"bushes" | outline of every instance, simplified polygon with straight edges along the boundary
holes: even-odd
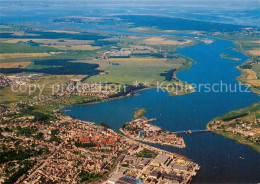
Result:
[[[236,115],[229,117],[223,119],[223,121],[229,121],[234,119],[243,117],[248,115],[248,113],[244,113],[242,114]]]
[[[33,111],[37,108],[29,106],[28,107],[24,106],[24,107],[21,111],[21,116],[28,115],[34,116],[33,122],[38,122],[36,121],[44,122],[48,122],[52,117],[50,115],[44,114],[42,114],[44,113]]]
[[[174,72],[176,72],[176,69],[172,69],[168,71],[160,74],[160,76],[165,76],[165,80],[167,81],[171,81],[173,78]]]
[[[91,173],[83,171],[79,174],[80,179],[81,177],[81,182],[88,182],[97,180],[103,177],[102,176],[100,173]]]
[[[137,154],[138,157],[153,158],[155,158],[157,155],[157,153],[147,149],[144,149],[138,153]]]
[[[26,161],[24,165],[24,167],[19,168],[17,172],[14,173],[11,177],[6,180],[5,180],[3,184],[7,184],[14,183],[24,174],[27,174],[28,170],[33,166],[34,162],[35,161]]]
[[[80,147],[82,147],[87,148],[94,147],[97,145],[94,143],[90,143],[92,142],[87,143],[75,142],[75,146]]]
[[[107,123],[103,122],[102,122],[99,124],[105,128],[109,128],[109,125]]]

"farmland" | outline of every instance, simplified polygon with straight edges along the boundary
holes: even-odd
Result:
[[[164,77],[159,74],[162,73],[171,69],[171,68],[167,67],[163,67],[153,66],[149,67],[143,66],[137,66],[111,65],[113,66],[109,66],[104,70],[108,71],[108,74],[104,75],[99,75],[90,77],[85,81],[90,82],[103,82],[120,83],[133,84],[133,82],[137,81],[142,82],[142,83],[146,81],[150,83],[151,84],[156,84],[157,81],[163,81]]]
[[[9,63],[0,63],[0,68],[24,68],[30,64],[32,62],[13,62]]]
[[[0,54],[0,60],[5,60],[14,59],[29,58],[27,59],[34,58],[43,57],[52,56],[48,53],[3,53],[5,54],[1,53]]]
[[[168,82],[173,82],[177,80],[175,73],[190,68],[194,62],[186,58],[175,53],[176,48],[195,44],[194,40],[179,38],[175,36],[165,37],[133,36],[125,36],[121,37],[113,36],[105,36],[93,33],[68,31],[50,30],[46,31],[32,30],[28,32],[24,30],[19,31],[19,26],[15,28],[9,26],[2,29],[0,44],[1,51],[0,56],[0,63],[1,65],[0,72],[7,76],[12,75],[38,73],[44,74],[45,77],[39,81],[39,85],[44,85],[49,86],[53,83],[63,84],[73,78],[83,79],[87,82],[98,82],[123,83],[133,85],[133,82],[144,83],[148,86],[152,86],[159,82],[167,81]],[[1,103],[6,102],[13,102],[29,98],[39,93],[39,88],[28,97],[28,93],[12,93],[10,85],[0,89],[0,94],[5,96],[0,101]],[[51,91],[50,87],[46,87],[41,95],[50,95]],[[127,54],[125,58],[120,56]],[[120,55],[114,57],[113,54]]]

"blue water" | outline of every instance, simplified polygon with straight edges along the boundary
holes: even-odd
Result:
[[[250,92],[210,92],[198,91],[192,94],[181,96],[170,96],[165,92],[155,89],[140,92],[141,95],[102,103],[94,105],[83,105],[64,108],[71,111],[66,112],[67,115],[72,115],[79,119],[96,122],[96,123],[105,122],[109,124],[112,129],[118,130],[124,122],[130,121],[135,108],[147,108],[148,112],[147,117],[152,118],[157,118],[156,124],[169,131],[196,129],[205,129],[206,124],[215,117],[236,109],[247,106],[255,102],[259,102],[259,96]],[[182,149],[156,145],[157,147],[182,154],[193,160],[201,165],[201,169],[193,183],[222,183],[226,182],[233,183],[253,183],[260,182],[260,178],[259,174],[260,170],[260,154],[249,147],[244,145],[238,144],[234,141],[212,133],[187,135],[184,138],[188,148]],[[241,64],[248,58],[244,55],[231,49],[234,46],[232,42],[224,40],[214,40],[216,41],[209,45],[202,43],[195,46],[185,48],[178,50],[178,53],[189,57],[198,62],[191,69],[177,74],[181,80],[198,85],[203,84],[224,83],[231,84],[234,90],[234,84],[239,85],[235,78],[240,75],[240,71],[234,67]],[[233,61],[219,57],[221,53],[232,54],[233,57],[238,57],[242,61]],[[242,86],[241,90],[245,91],[246,87]]]

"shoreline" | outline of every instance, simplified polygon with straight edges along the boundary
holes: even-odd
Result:
[[[250,147],[259,153],[260,153],[260,145],[257,145],[253,143],[248,141],[244,138],[238,135],[232,133],[220,131],[211,131],[213,132],[224,137],[235,141],[236,143],[248,146]]]
[[[257,135],[256,131],[257,128],[253,129],[253,126],[258,122],[259,124],[259,120],[255,119],[255,122],[251,123],[252,124],[247,124],[244,126],[241,126],[241,122],[243,122],[243,118],[247,119],[246,120],[250,119],[250,115],[252,117],[256,116],[257,110],[259,106],[259,103],[254,103],[251,105],[237,110],[231,111],[221,116],[219,116],[210,121],[206,126],[206,129],[211,131],[226,138],[233,140],[237,143],[245,145],[250,147],[259,153],[260,153],[260,145],[255,139],[255,135]],[[251,127],[249,132],[249,130],[243,127],[247,127],[245,126]],[[236,127],[233,126],[235,123]]]
[[[243,137],[232,133],[231,132],[215,131],[210,128],[209,125],[213,120],[212,120],[206,124],[206,128],[217,134],[229,139],[234,140],[238,143],[241,144],[248,146],[260,153],[260,146],[253,143],[247,140]],[[238,41],[229,40],[224,38],[217,38],[220,39],[231,41],[237,46],[233,48],[234,50],[243,54],[249,57],[246,61],[239,65],[235,67],[235,68],[241,72],[239,76],[236,77],[236,81],[242,84],[246,87],[245,85],[247,84],[246,79],[247,81],[246,77],[247,75],[245,71],[244,72],[242,68],[239,67],[246,63],[252,59],[253,59],[253,56],[249,55],[242,47],[241,43]],[[256,94],[260,96],[260,91],[254,88],[256,87],[252,85],[250,87],[251,92]],[[250,106],[256,103],[260,103],[258,102],[256,102],[250,105]],[[233,111],[228,111],[230,112],[224,113],[227,114]],[[218,118],[219,117],[215,117],[214,119]],[[248,105],[247,107],[243,107],[245,108],[249,107]],[[231,58],[227,58],[225,59],[229,59]],[[235,111],[237,110],[232,110]],[[238,61],[237,59],[236,61]],[[236,48],[237,47],[239,48]]]

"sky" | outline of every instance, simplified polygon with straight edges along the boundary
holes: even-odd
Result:
[[[75,15],[90,16],[106,16],[126,14],[138,14],[159,15],[200,20],[215,22],[236,24],[245,25],[260,26],[260,0],[0,0],[0,21],[15,21],[19,19],[20,22],[23,16],[25,21],[27,17],[33,16],[31,18],[39,16],[47,18],[53,18],[59,16],[71,16]]]

